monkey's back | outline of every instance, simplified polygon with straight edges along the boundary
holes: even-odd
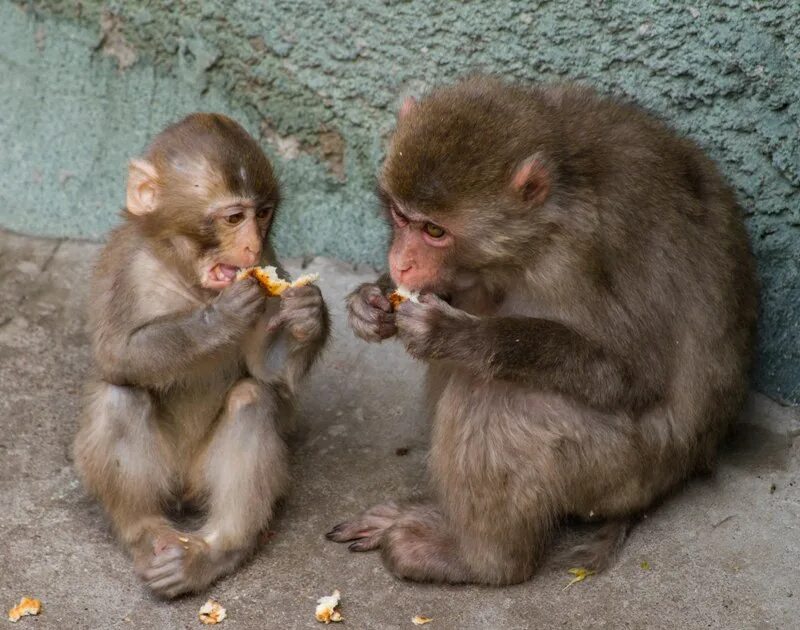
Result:
[[[603,261],[611,281],[609,290],[634,319],[639,319],[640,342],[654,345],[668,365],[666,399],[672,403],[676,434],[704,439],[709,433],[719,433],[738,410],[746,393],[746,379],[754,344],[757,307],[757,285],[755,266],[741,212],[734,194],[713,163],[699,147],[638,107],[599,96],[586,88],[568,88],[561,91],[558,111],[566,146],[582,147],[582,154],[576,157],[585,196],[591,199],[597,214],[597,231],[605,249]]]

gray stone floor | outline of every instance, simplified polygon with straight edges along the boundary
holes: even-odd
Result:
[[[653,511],[634,531],[612,570],[565,590],[568,568],[549,561],[531,582],[509,588],[445,587],[403,583],[387,575],[375,554],[355,554],[322,538],[330,526],[377,501],[423,490],[427,427],[418,409],[419,369],[393,342],[377,347],[356,341],[343,324],[342,296],[372,273],[318,258],[309,266],[322,274],[321,284],[335,319],[335,336],[324,361],[317,366],[303,397],[302,427],[294,441],[294,489],[271,528],[276,532],[248,565],[204,594],[170,603],[154,600],[135,579],[128,559],[112,539],[99,507],[86,497],[71,465],[69,448],[79,410],[81,383],[89,361],[83,314],[87,280],[97,244],[36,239],[0,232],[0,529],[0,607],[8,608],[24,594],[42,598],[45,610],[39,618],[19,621],[20,627],[59,628],[198,628],[197,610],[210,594],[227,607],[229,616],[221,628],[313,628],[315,599],[337,588],[342,592],[346,628],[411,628],[410,617],[421,613],[435,618],[429,628],[800,628],[800,588],[797,580],[800,551],[800,413],[755,396],[726,447],[716,476],[692,481],[684,491]]]

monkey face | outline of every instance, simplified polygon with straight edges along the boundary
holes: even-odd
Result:
[[[216,235],[217,245],[200,258],[197,271],[201,287],[220,291],[233,281],[239,269],[253,266],[261,260],[263,243],[268,234],[274,209],[269,206],[257,207],[254,201],[245,199],[231,199],[212,207],[209,217]]]
[[[126,214],[153,243],[170,248],[168,255],[178,259],[179,266],[196,286],[213,290],[221,290],[230,284],[240,268],[252,266],[261,260],[262,250],[280,197],[278,185],[268,160],[256,142],[244,129],[229,118],[216,114],[194,114],[169,127],[155,138],[145,158],[131,161],[129,168]]]
[[[386,211],[393,233],[392,241],[388,256],[390,274],[396,285],[406,287],[411,290],[447,293],[460,275],[454,262],[453,249],[456,237],[448,227],[411,208],[400,208],[396,202],[389,202]]]

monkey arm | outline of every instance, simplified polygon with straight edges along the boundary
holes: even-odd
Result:
[[[563,324],[549,320],[524,317],[493,317],[479,318],[453,308],[439,300],[425,298],[422,305],[402,305],[398,322],[401,337],[411,354],[419,358],[456,362],[483,376],[545,388],[573,397],[597,409],[642,409],[658,399],[660,390],[657,375],[651,370],[639,369],[631,362],[610,348],[592,340]]]
[[[243,333],[238,323],[222,315],[215,304],[183,314],[160,317],[125,333],[119,332],[107,339],[99,338],[96,353],[97,363],[104,378],[112,383],[164,387],[183,379],[191,372],[224,352],[234,348]]]
[[[550,320],[519,317],[502,317],[479,320],[476,333],[483,342],[474,345],[478,355],[478,362],[496,379],[538,384],[582,401],[595,408],[607,410],[622,409],[638,410],[650,404],[658,398],[658,391],[651,377],[638,371],[633,364],[608,347],[589,339],[566,325]]]

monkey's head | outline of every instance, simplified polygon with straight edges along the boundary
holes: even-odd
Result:
[[[546,148],[551,145],[552,126],[543,107],[530,102],[529,94],[491,79],[477,78],[437,90],[419,102],[409,98],[403,103],[379,181],[379,194],[394,234],[388,257],[393,282],[417,290],[452,293],[471,285],[483,275],[491,274],[493,269],[512,269],[529,260],[546,239],[550,224],[554,163]],[[527,111],[541,110],[539,124],[520,115],[523,103]]]
[[[198,285],[207,289],[220,290],[232,282],[239,268],[251,266],[259,262],[279,201],[279,187],[268,160],[254,139],[236,122],[220,114],[195,113],[168,127],[155,138],[144,157],[130,161],[127,189],[126,217],[137,224],[146,236],[165,246]]]

